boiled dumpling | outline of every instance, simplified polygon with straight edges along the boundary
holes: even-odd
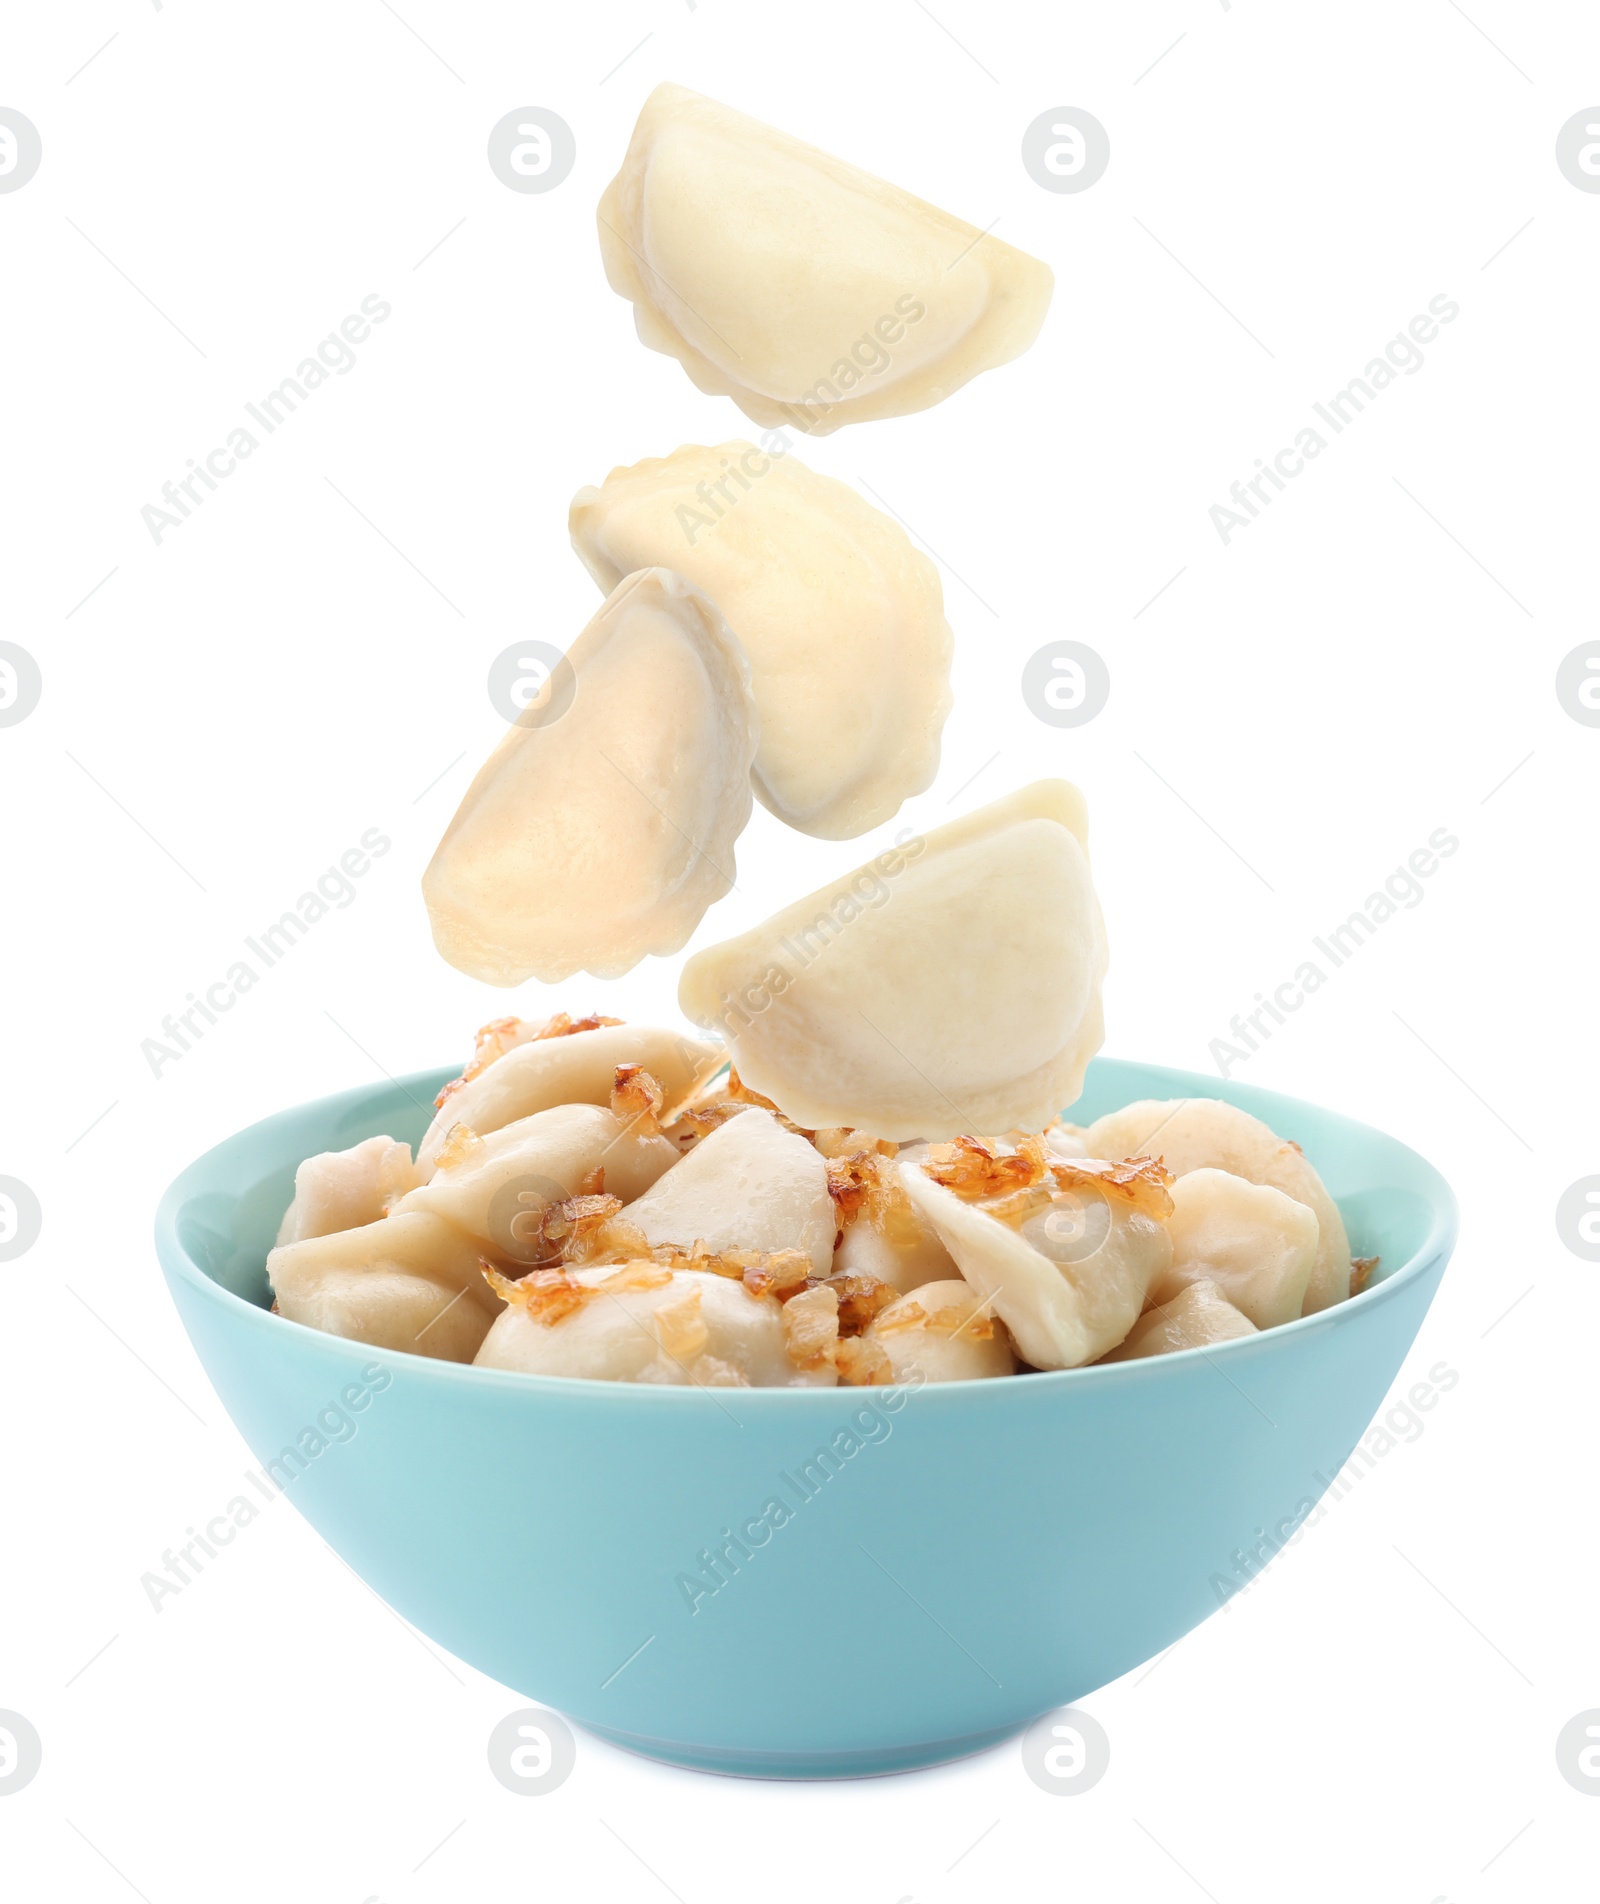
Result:
[[[1299,1318],[1317,1255],[1319,1235],[1318,1217],[1308,1206],[1267,1185],[1256,1184],[1222,1170],[1202,1167],[1178,1177],[1170,1189],[1174,1209],[1168,1225],[1173,1245],[1173,1265],[1151,1293],[1156,1302],[1165,1303],[1185,1285],[1208,1281],[1260,1330]]]
[[[835,1219],[824,1160],[808,1141],[782,1128],[768,1111],[751,1107],[720,1125],[620,1214],[623,1222],[637,1226],[652,1246],[673,1245],[687,1252],[702,1241],[711,1252],[800,1250],[808,1254],[818,1276],[829,1274],[835,1234]]]
[[[1152,1285],[1170,1265],[1172,1246],[1165,1223],[1171,1212],[1166,1173],[1155,1166],[1136,1168],[1054,1162],[1044,1183],[1012,1193],[969,1200],[930,1178],[921,1165],[902,1164],[901,1175],[911,1199],[944,1241],[964,1278],[1007,1326],[1022,1357],[1039,1369],[1072,1368],[1093,1360],[1123,1340],[1139,1316]]]
[[[334,1233],[378,1221],[399,1198],[423,1180],[408,1146],[387,1136],[375,1136],[349,1149],[319,1154],[303,1161],[296,1170],[294,1198],[282,1221],[276,1240],[281,1245]]]
[[[453,1126],[464,1124],[481,1137],[550,1107],[567,1104],[609,1105],[618,1066],[640,1065],[663,1087],[662,1115],[668,1116],[723,1063],[725,1055],[721,1045],[659,1027],[612,1024],[516,1043],[477,1074],[448,1089],[418,1151],[418,1165],[430,1171]]]
[[[1142,1100],[1099,1118],[1089,1129],[1088,1140],[1095,1154],[1109,1157],[1158,1156],[1177,1177],[1207,1166],[1277,1189],[1314,1211],[1319,1227],[1317,1254],[1302,1312],[1312,1314],[1349,1297],[1352,1264],[1348,1239],[1339,1210],[1299,1146],[1278,1137],[1266,1124],[1221,1099]]]
[[[643,1128],[631,1129],[611,1111],[591,1104],[554,1106],[479,1137],[460,1124],[440,1155],[437,1168],[427,1184],[409,1193],[397,1207],[399,1212],[428,1211],[445,1218],[500,1257],[515,1262],[540,1261],[544,1212],[565,1200],[585,1194],[603,1194],[626,1201],[638,1196],[678,1160],[678,1149],[668,1140]]]
[[[615,589],[473,780],[424,875],[423,889],[438,950],[455,967],[490,984],[555,983],[582,969],[601,977],[619,977],[647,954],[668,955],[683,946],[709,905],[731,890],[735,843],[751,812],[749,773],[759,733],[744,652],[711,600],[680,577],[659,568],[629,576]]]
[[[802,1370],[790,1357],[780,1304],[770,1295],[753,1295],[740,1281],[702,1271],[672,1271],[646,1261],[542,1274],[505,1286],[508,1303],[476,1354],[476,1366],[599,1380],[697,1386],[833,1386],[837,1378],[830,1362]]]
[[[266,1267],[280,1314],[304,1325],[380,1348],[459,1362],[470,1362],[502,1305],[480,1275],[481,1243],[435,1213],[417,1211],[394,1214],[357,1228],[279,1246],[269,1254]]]
[[[947,1281],[957,1274],[954,1260],[934,1229],[910,1205],[903,1219],[881,1228],[864,1214],[845,1224],[833,1257],[834,1273],[871,1277],[906,1294],[928,1283]]]
[[[603,590],[613,588],[626,573],[658,563],[669,564],[714,599],[747,653],[762,735],[751,774],[757,798],[780,819],[806,833],[829,839],[854,838],[891,817],[906,798],[929,787],[937,771],[941,728],[951,705],[949,674],[953,643],[937,571],[895,523],[842,483],[814,473],[782,450],[734,440],[714,449],[686,445],[667,458],[612,471],[602,487],[579,490],[568,517],[574,547]]]
[[[1241,1338],[1257,1332],[1255,1324],[1228,1301],[1216,1284],[1203,1279],[1187,1285],[1165,1303],[1147,1311],[1115,1350],[1101,1358],[1103,1362],[1114,1362],[1166,1354]]]
[[[1046,265],[911,195],[769,126],[676,85],[661,85],[646,100],[619,173],[604,194],[597,214],[602,255],[612,289],[633,302],[638,335],[647,346],[678,358],[699,389],[731,396],[752,420],[824,434],[846,422],[911,413],[937,403],[979,373],[1017,357],[1035,340],[1050,300],[1054,277]]]
[[[927,1283],[883,1309],[863,1332],[863,1342],[884,1350],[895,1382],[903,1382],[915,1374],[928,1383],[1014,1375],[1016,1363],[1005,1326],[967,1283],[959,1277]]]
[[[1107,960],[1104,929],[1089,870],[1084,802],[1066,782],[1044,780],[890,851],[734,939],[708,948],[687,961],[680,984],[679,1003],[689,1020],[728,1039],[740,1078],[805,1128],[852,1125],[898,1141],[1013,1128],[1039,1130],[1079,1093],[1086,1064],[1104,1035],[1099,991]]]

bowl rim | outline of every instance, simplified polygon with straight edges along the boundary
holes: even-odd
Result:
[[[1357,1294],[1321,1311],[1227,1342],[1112,1363],[1099,1362],[1062,1370],[1035,1370],[1005,1378],[968,1378],[951,1382],[847,1387],[756,1387],[729,1390],[740,1407],[818,1407],[845,1394],[867,1406],[875,1396],[907,1392],[972,1401],[988,1395],[996,1406],[1007,1395],[1166,1380],[1202,1361],[1243,1364],[1288,1342],[1341,1326],[1393,1300],[1437,1263],[1447,1263],[1459,1234],[1459,1204],[1446,1179],[1425,1157],[1379,1128],[1285,1093],[1167,1066],[1101,1054],[1092,1061],[1190,1087],[1171,1095],[1219,1098],[1262,1117],[1274,1105],[1304,1111],[1379,1139],[1404,1164],[1430,1209],[1428,1230],[1408,1259]],[[378,1093],[425,1091],[430,1100],[441,1083],[459,1072],[454,1066],[429,1068],[287,1106],[235,1131],[194,1158],[168,1185],[155,1209],[154,1238],[157,1256],[169,1285],[176,1279],[245,1326],[297,1332],[282,1338],[287,1345],[312,1336],[322,1351],[357,1368],[378,1358],[400,1357],[410,1378],[469,1384],[472,1391],[556,1397],[627,1406],[684,1406],[687,1395],[719,1393],[705,1385],[633,1383],[485,1368],[374,1346],[312,1328],[252,1303],[223,1286],[192,1256],[178,1233],[178,1217],[222,1155],[277,1122],[315,1109],[355,1108]]]

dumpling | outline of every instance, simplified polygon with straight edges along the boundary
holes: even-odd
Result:
[[[1100,988],[1107,961],[1105,933],[1086,853],[1087,818],[1081,794],[1062,781],[1042,781],[889,851],[740,936],[694,954],[683,970],[678,1001],[689,1020],[726,1038],[742,1080],[806,1129],[850,1124],[894,1141],[1045,1126],[1074,1098],[1103,1035]]]
[[[714,599],[749,657],[762,738],[751,771],[756,798],[786,824],[819,838],[852,839],[893,816],[905,799],[928,788],[937,772],[941,730],[952,703],[949,676],[953,646],[937,571],[895,523],[842,483],[814,473],[781,448],[759,449],[742,439],[711,448],[693,446],[610,473],[603,486],[582,488],[572,502],[569,523],[574,547],[603,590],[638,568],[667,563]]]
[[[539,1274],[503,1288],[509,1302],[475,1355],[476,1366],[588,1379],[715,1387],[776,1386],[834,1386],[837,1377],[829,1361],[802,1370],[790,1357],[780,1304],[771,1296],[752,1294],[740,1281],[708,1272],[670,1270],[646,1261]]]
[[[678,1160],[678,1149],[667,1139],[643,1128],[631,1129],[609,1110],[591,1104],[553,1106],[479,1138],[463,1125],[440,1154],[434,1174],[426,1184],[408,1194],[397,1207],[398,1212],[427,1211],[444,1218],[504,1260],[527,1263],[540,1260],[543,1246],[541,1226],[546,1210],[577,1195],[601,1193],[627,1202],[637,1197]]]
[[[447,1090],[418,1151],[418,1166],[430,1171],[453,1126],[464,1124],[481,1137],[550,1107],[568,1104],[608,1105],[618,1066],[638,1065],[648,1072],[663,1089],[662,1116],[669,1116],[697,1086],[710,1078],[726,1058],[721,1045],[659,1027],[610,1024],[516,1044],[473,1076]]]
[[[700,390],[730,396],[754,421],[825,434],[847,422],[907,414],[939,402],[974,376],[1020,355],[1034,342],[1049,304],[1054,278],[1046,265],[913,196],[767,125],[677,85],[659,85],[644,105],[620,171],[599,202],[598,227],[606,275],[613,289],[633,303],[638,334],[648,347],[677,357]]]
[[[1179,1176],[1170,1189],[1174,1209],[1168,1225],[1173,1245],[1173,1264],[1151,1293],[1156,1303],[1165,1303],[1186,1285],[1208,1282],[1260,1330],[1299,1318],[1319,1248],[1319,1222],[1312,1209],[1277,1190],[1208,1166]]]
[[[1139,1317],[1152,1284],[1170,1266],[1172,1246],[1165,1223],[1171,1212],[1167,1173],[1152,1164],[1137,1168],[1057,1161],[1044,1183],[996,1196],[968,1199],[930,1178],[922,1165],[903,1164],[900,1173],[912,1200],[945,1242],[964,1279],[1004,1322],[1024,1359],[1041,1370],[1075,1367],[1094,1360],[1123,1340]]]
[[[481,1243],[433,1212],[415,1211],[394,1214],[357,1228],[279,1246],[269,1254],[266,1267],[280,1315],[307,1326],[380,1348],[458,1362],[470,1362],[503,1303],[486,1285],[480,1270]]]
[[[703,1241],[711,1252],[800,1250],[809,1255],[818,1277],[830,1273],[836,1220],[824,1160],[808,1141],[782,1128],[769,1112],[751,1107],[720,1125],[621,1213],[621,1221],[637,1226],[652,1246],[673,1245],[687,1251]]]
[[[1257,1332],[1256,1325],[1229,1301],[1215,1283],[1203,1279],[1184,1286],[1172,1298],[1142,1315],[1122,1343],[1100,1360],[1104,1363],[1166,1354],[1241,1338]]]
[[[971,1286],[959,1277],[925,1284],[882,1310],[863,1332],[863,1342],[884,1350],[895,1382],[904,1382],[915,1373],[929,1383],[1013,1375],[1017,1368],[1005,1325],[997,1320]]]
[[[752,811],[749,771],[760,735],[744,652],[712,602],[678,575],[652,568],[622,580],[476,776],[424,874],[423,887],[437,949],[456,969],[494,985],[561,981],[581,969],[600,977],[619,977],[646,955],[675,953],[734,880],[734,845]]]
[[[413,1161],[409,1146],[386,1136],[375,1136],[349,1149],[319,1154],[303,1161],[296,1170],[294,1196],[275,1239],[280,1246],[376,1222],[386,1214],[389,1206],[424,1179]]]
[[[1266,1124],[1221,1099],[1142,1100],[1099,1118],[1089,1129],[1088,1142],[1096,1155],[1110,1157],[1159,1156],[1177,1178],[1207,1166],[1277,1189],[1315,1212],[1319,1227],[1317,1254],[1301,1313],[1312,1314],[1349,1297],[1352,1265],[1348,1238],[1339,1209],[1298,1146],[1275,1135]]]
[[[864,1214],[845,1224],[833,1256],[833,1273],[870,1277],[906,1294],[928,1283],[950,1281],[957,1273],[954,1260],[935,1231],[912,1207],[907,1209],[904,1220],[881,1228]]]

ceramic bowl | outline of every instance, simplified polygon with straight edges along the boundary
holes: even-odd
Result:
[[[719,1390],[607,1384],[476,1369],[363,1347],[272,1316],[264,1262],[302,1157],[384,1132],[416,1142],[446,1071],[332,1096],[265,1119],[204,1154],[173,1183],[157,1213],[156,1247],[175,1302],[210,1380],[251,1448],[319,1532],[407,1621],[475,1667],[619,1745],[687,1766],[764,1776],[851,1776],[935,1763],[983,1748],[1138,1666],[1215,1611],[1236,1550],[1287,1536],[1350,1454],[1401,1367],[1450,1255],[1457,1220],[1450,1189],[1424,1159],[1379,1131],[1286,1097],[1199,1075],[1102,1058],[1070,1115],[1079,1123],[1140,1097],[1221,1096],[1302,1145],[1342,1208],[1356,1253],[1382,1257],[1371,1286],[1346,1304],[1238,1342],[1123,1364],[907,1390]]]

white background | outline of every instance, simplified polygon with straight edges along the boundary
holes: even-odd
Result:
[[[38,658],[45,698],[0,740],[5,849],[0,1167],[38,1192],[43,1238],[0,1272],[1,1700],[43,1734],[44,1771],[0,1806],[0,1882],[16,1898],[405,1901],[465,1896],[938,1900],[1031,1894],[1173,1900],[1590,1898],[1600,1809],[1558,1776],[1556,1732],[1600,1697],[1593,1464],[1597,1275],[1557,1240],[1556,1197],[1597,1168],[1592,817],[1600,737],[1557,704],[1556,663],[1593,636],[1598,197],[1573,189],[1553,161],[1556,130],[1600,94],[1600,18],[1578,6],[1161,4],[1136,9],[652,0],[595,8],[97,2],[12,15],[0,90],[43,134],[39,175],[0,203],[5,637]],[[247,1456],[181,1334],[148,1242],[159,1190],[202,1147],[285,1104],[461,1055],[477,1022],[502,1010],[671,1014],[678,961],[509,999],[444,968],[429,944],[418,874],[499,723],[483,685],[491,658],[528,632],[564,646],[599,600],[565,540],[568,497],[615,465],[753,429],[640,344],[601,272],[592,213],[649,87],[673,78],[850,158],[1051,262],[1057,293],[1038,345],[935,410],[801,446],[814,467],[877,490],[940,558],[958,655],[940,779],[892,825],[930,824],[1045,773],[1084,787],[1112,944],[1108,1051],[1208,1069],[1208,1044],[1441,825],[1461,851],[1239,1074],[1366,1118],[1422,1149],[1460,1190],[1463,1241],[1401,1384],[1445,1358],[1460,1385],[1256,1587],[1161,1661],[1084,1701],[1112,1738],[1111,1772],[1082,1798],[1039,1792],[1010,1745],[956,1767],[848,1786],[760,1785],[657,1768],[581,1736],[573,1778],[547,1799],[514,1798],[489,1778],[485,1734],[520,1698],[438,1654],[389,1614],[288,1507],[275,1508],[157,1616],[138,1576],[232,1493]],[[200,1046],[154,1079],[139,1045],[373,825],[395,849]],[[327,385],[158,548],[138,514],[372,292],[394,312]],[[1461,314],[1250,530],[1224,548],[1206,514],[1442,292]],[[739,885],[692,942],[720,939],[879,847],[806,840],[758,809],[739,849]],[[1110,706],[1080,731],[1043,727],[1020,700],[1024,660],[1062,636],[1090,642],[1112,670]],[[576,169],[547,196],[507,191],[484,160],[489,126],[526,103],[558,111],[577,134]],[[1065,103],[1105,122],[1111,168],[1081,196],[1040,190],[1018,158],[1026,124]],[[527,1583],[530,1609],[560,1602],[560,1578]]]

